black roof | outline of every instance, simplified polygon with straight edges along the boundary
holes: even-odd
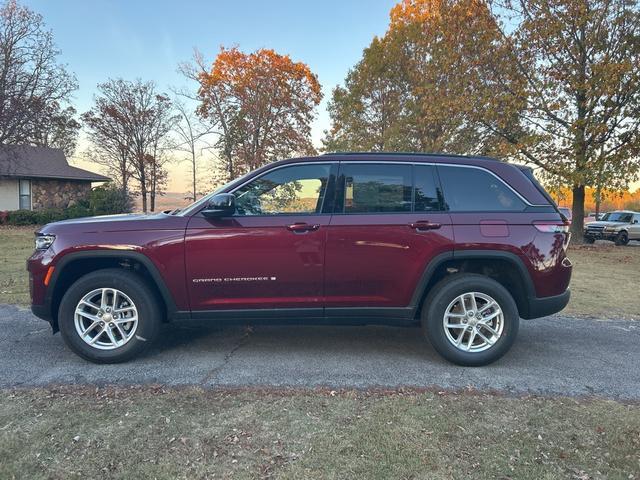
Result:
[[[62,150],[53,148],[15,145],[0,146],[0,177],[39,178],[54,179],[77,180],[100,182],[109,181],[111,178],[69,165]]]

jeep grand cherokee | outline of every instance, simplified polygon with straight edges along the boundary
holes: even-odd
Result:
[[[235,180],[184,209],[149,215],[121,215],[78,219],[47,224],[36,233],[36,250],[28,261],[33,312],[59,330],[69,348],[87,360],[103,363],[129,360],[151,344],[163,322],[200,318],[226,324],[239,322],[272,324],[280,323],[384,324],[402,326],[420,326],[435,349],[448,360],[463,365],[483,365],[496,360],[506,353],[516,338],[520,318],[529,319],[556,313],[567,305],[572,266],[565,253],[569,240],[568,227],[549,196],[536,181],[529,169],[487,158],[444,154],[336,154],[284,160],[268,165]]]

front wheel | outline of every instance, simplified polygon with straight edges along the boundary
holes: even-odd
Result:
[[[585,244],[593,244],[595,241],[596,240],[592,237],[588,236],[584,236],[583,239]]]
[[[508,351],[516,338],[519,326],[519,316],[517,307],[511,295],[500,283],[486,276],[475,274],[455,274],[436,284],[425,300],[422,310],[422,329],[433,346],[444,358],[456,364],[466,366],[482,366],[496,361]]]
[[[627,245],[629,241],[628,235],[626,231],[622,231],[617,234],[617,235],[615,239],[615,245],[622,246]]]
[[[77,280],[64,295],[59,308],[58,323],[63,338],[67,346],[78,355],[94,363],[116,363],[128,360],[141,353],[155,339],[161,320],[161,313],[156,296],[141,277],[131,272],[120,269],[105,269],[88,274]]]

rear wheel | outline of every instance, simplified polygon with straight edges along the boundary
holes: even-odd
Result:
[[[109,269],[94,272],[83,276],[72,285],[61,300],[58,319],[59,327],[64,340],[68,347],[81,357],[96,363],[114,363],[126,361],[141,353],[155,339],[161,319],[161,314],[156,297],[141,277],[131,272],[120,269]]]
[[[494,362],[507,352],[516,338],[519,326],[519,317],[517,307],[509,292],[499,283],[485,276],[476,274],[455,274],[436,284],[425,300],[422,311],[422,324],[424,332],[436,350],[446,359],[459,365],[470,366],[480,366]]]
[[[623,246],[628,244],[629,240],[627,231],[622,231],[617,234],[617,235],[615,239],[615,244],[619,246]]]

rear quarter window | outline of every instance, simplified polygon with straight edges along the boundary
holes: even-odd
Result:
[[[485,170],[479,168],[439,165],[438,170],[443,190],[445,205],[449,211],[456,212],[492,211],[513,212],[523,211],[526,207],[525,203],[501,179]]]

